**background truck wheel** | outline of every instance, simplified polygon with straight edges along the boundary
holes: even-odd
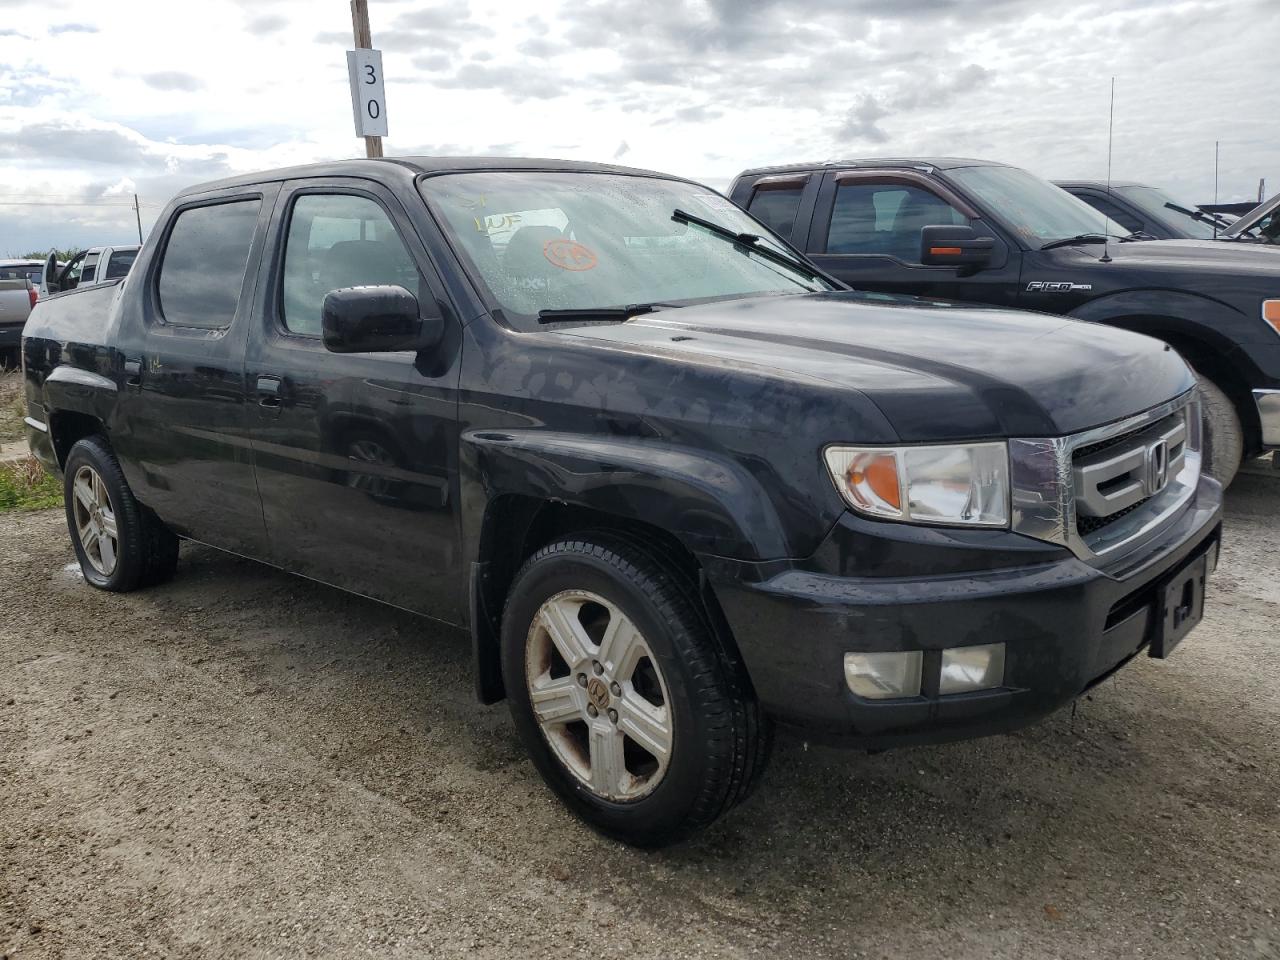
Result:
[[[86,581],[98,589],[125,592],[167,581],[173,574],[178,560],[178,539],[133,497],[114,455],[103,438],[94,436],[77,441],[68,455],[64,471],[64,500],[70,537]]]
[[[1239,417],[1231,400],[1217,385],[1202,374],[1196,372],[1202,408],[1204,432],[1204,458],[1203,471],[1221,483],[1224,488],[1230,484],[1241,464],[1244,450],[1243,431]]]
[[[649,547],[609,533],[592,533],[541,548],[518,573],[506,603],[502,627],[502,670],[515,725],[534,763],[553,791],[581,818],[603,833],[639,846],[658,846],[678,840],[715,820],[745,797],[766,765],[771,733],[744,675],[724,655],[682,576],[664,564]]]

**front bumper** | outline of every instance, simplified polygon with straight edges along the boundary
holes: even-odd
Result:
[[[1127,557],[1117,570],[1092,566],[1068,552],[1008,532],[918,530],[846,517],[806,565],[709,563],[708,574],[763,707],[780,721],[805,728],[813,736],[875,748],[969,738],[1007,731],[1034,721],[1068,703],[1140,652],[1158,634],[1161,588],[1172,574],[1215,545],[1220,533],[1221,487],[1205,478],[1181,516],[1137,557]],[[855,696],[844,681],[843,660],[845,652],[924,650],[924,686],[921,696],[876,702]],[[938,696],[936,678],[943,648],[1006,642],[1004,687],[976,693]],[[859,570],[875,570],[880,576],[849,576]]]
[[[1253,390],[1253,396],[1258,413],[1261,430],[1261,442],[1265,449],[1280,448],[1280,390]]]

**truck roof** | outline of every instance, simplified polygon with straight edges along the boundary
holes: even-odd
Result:
[[[531,170],[566,172],[609,173],[636,176],[654,176],[672,179],[670,175],[648,170],[612,164],[554,159],[506,157],[422,157],[361,158],[321,162],[257,172],[194,185],[180,192],[177,196],[182,197],[228,187],[301,178],[318,177],[363,176],[376,178],[387,175],[389,167],[407,170],[411,175],[453,173],[457,172]]]
[[[869,168],[883,167],[892,168],[927,166],[945,170],[962,167],[979,166],[1009,166],[1000,162],[971,158],[939,157],[890,157],[888,158],[864,158],[840,160],[828,160],[806,163],[800,163],[759,167],[744,170],[739,176],[749,176],[821,169],[864,167]]]
[[[1063,188],[1093,188],[1105,190],[1108,186],[1107,180],[1057,180],[1051,181],[1056,185]],[[1134,181],[1114,180],[1110,182],[1110,188],[1133,187],[1143,187],[1148,185]]]

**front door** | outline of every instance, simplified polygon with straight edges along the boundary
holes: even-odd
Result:
[[[464,613],[456,507],[457,391],[461,337],[455,316],[445,308],[449,329],[440,348],[421,352],[342,354],[327,351],[321,339],[321,306],[328,291],[351,286],[393,284],[443,305],[444,291],[403,208],[390,192],[375,183],[344,178],[336,181],[297,181],[284,186],[271,225],[273,255],[264,259],[258,302],[248,351],[247,384],[255,394],[251,416],[256,473],[274,562],[294,572],[442,619],[461,623]]]
[[[1013,303],[1018,275],[1017,260],[999,234],[978,217],[977,211],[944,187],[917,173],[856,172],[826,173],[807,240],[807,252],[815,263],[855,289],[925,296],[1001,305]],[[972,226],[982,235],[997,239],[990,266],[974,273],[951,266],[926,266],[921,263],[921,229],[931,225]]]

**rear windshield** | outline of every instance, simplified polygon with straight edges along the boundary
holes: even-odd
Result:
[[[39,285],[42,275],[42,266],[0,266],[0,280],[29,280],[34,284]]]
[[[489,171],[438,176],[422,181],[422,192],[463,254],[475,276],[511,325],[519,329],[539,329],[536,318],[540,310],[625,306],[640,303],[680,304],[702,300],[826,290],[828,285],[803,272],[765,258],[702,227],[672,220],[677,209],[736,232],[758,235],[776,251],[786,249],[765,227],[720,195],[694,184],[661,178],[587,173]]]

